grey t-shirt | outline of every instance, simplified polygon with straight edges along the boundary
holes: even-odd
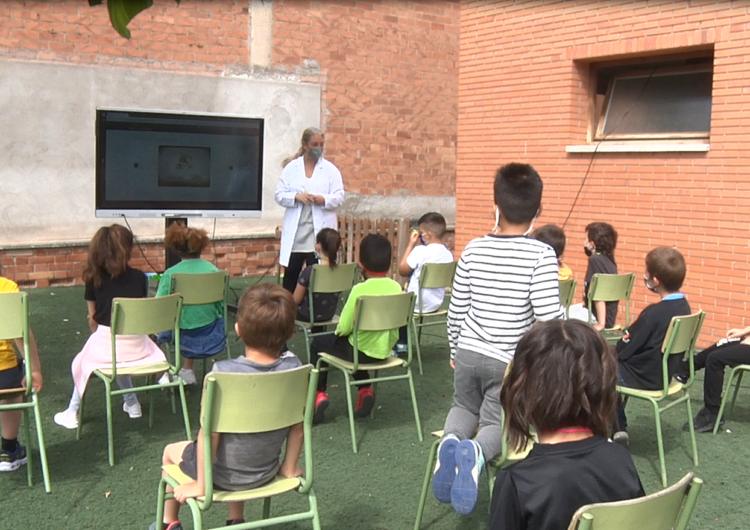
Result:
[[[213,466],[214,485],[219,488],[230,491],[247,489],[261,486],[271,481],[276,475],[280,466],[280,457],[282,446],[287,437],[289,428],[260,433],[244,434],[223,433],[220,437],[216,456]],[[272,372],[289,370],[302,366],[300,361],[292,352],[287,351],[272,364],[259,364],[242,357],[216,362],[211,372],[246,373]],[[244,403],[236,406],[246,406]],[[255,407],[263,404],[254,404]]]

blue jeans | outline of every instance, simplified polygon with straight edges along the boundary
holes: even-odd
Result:
[[[223,316],[210,324],[201,328],[180,330],[180,351],[182,356],[186,358],[199,359],[207,358],[222,352],[226,346],[225,327]],[[172,344],[174,340],[172,331],[164,331],[157,334],[157,344],[167,343]]]

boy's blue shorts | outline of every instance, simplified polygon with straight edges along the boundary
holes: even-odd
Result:
[[[201,328],[180,330],[180,351],[182,356],[186,358],[197,359],[207,358],[222,352],[226,348],[225,326],[223,316],[210,324]],[[173,344],[173,331],[164,331],[157,334],[157,343],[160,344],[166,343]]]

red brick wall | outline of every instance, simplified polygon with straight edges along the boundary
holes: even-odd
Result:
[[[327,156],[342,170],[347,190],[367,195],[415,194],[432,196],[451,195],[455,192],[455,161],[457,106],[457,68],[460,8],[457,1],[434,1],[402,2],[394,0],[320,2],[300,0],[275,0],[273,64],[295,69],[311,58],[318,63],[324,76],[324,120]]]
[[[566,228],[569,246],[564,257],[581,283],[587,263],[582,249],[585,224],[594,221],[611,222],[621,234],[616,254],[620,272],[634,272],[639,277],[634,294],[636,312],[656,299],[641,285],[645,254],[656,245],[675,245],[687,258],[688,274],[684,289],[694,309],[701,308],[708,312],[702,343],[722,337],[728,328],[747,324],[749,255],[747,209],[750,203],[750,161],[745,152],[750,121],[746,79],[750,70],[746,58],[750,35],[750,6],[739,2],[615,2],[603,1],[567,3],[466,2],[462,4],[459,91],[459,131],[457,199],[457,250],[477,235],[488,232],[493,224],[491,187],[495,170],[504,162],[527,161],[537,168],[545,182],[544,211],[538,223],[563,223],[591,159],[591,154],[566,154],[565,146],[587,144],[589,70],[585,62],[643,54],[670,53],[701,45],[714,46],[713,99],[709,153],[597,154],[577,205]]]

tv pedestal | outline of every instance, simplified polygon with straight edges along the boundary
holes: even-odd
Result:
[[[178,254],[174,252],[169,248],[165,245],[165,270],[175,265],[181,261],[181,259]],[[166,217],[165,220],[165,235],[167,230],[174,222],[182,222],[186,226],[188,225],[188,221],[187,217]]]

